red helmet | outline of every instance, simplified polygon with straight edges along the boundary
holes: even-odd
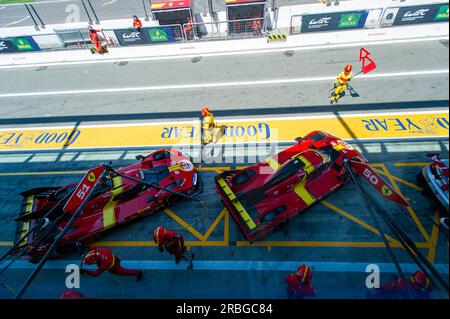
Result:
[[[166,229],[164,227],[160,226],[161,227],[156,228],[153,233],[153,239],[155,243],[159,245],[163,243],[165,238],[166,233]]]
[[[300,281],[301,282],[306,284],[307,283],[311,282],[312,276],[312,272],[309,266],[303,265],[302,265],[298,268],[297,272],[297,276]]]
[[[353,65],[350,64],[346,65],[344,69],[345,73],[350,73],[352,70],[352,66]]]
[[[201,110],[202,116],[207,116],[210,112],[209,108],[207,107],[203,107]]]
[[[418,270],[409,278],[410,283],[414,285],[418,285],[421,289],[425,289],[428,290],[432,289],[432,283],[422,271]]]
[[[94,250],[90,250],[86,256],[84,258],[84,263],[90,265],[95,264],[96,262],[97,256],[99,255],[99,251],[98,253],[97,249],[92,249]]]

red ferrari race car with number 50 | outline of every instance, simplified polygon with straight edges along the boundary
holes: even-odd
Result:
[[[216,177],[216,187],[219,194],[243,232],[247,239],[253,241],[266,235],[285,222],[293,218],[298,214],[331,193],[350,180],[344,160],[348,160],[353,170],[362,175],[375,188],[388,199],[407,206],[406,201],[378,176],[367,164],[367,160],[355,148],[343,141],[327,133],[315,131],[302,138],[296,138],[297,143],[263,162],[238,171],[226,171]]]
[[[89,171],[84,178],[81,183],[58,187],[35,188],[22,193],[24,201],[20,215],[17,220],[18,226],[15,242],[18,249],[13,253],[31,257],[31,261],[37,260],[42,256],[78,209],[82,210],[68,230],[58,243],[57,251],[61,251],[65,247],[69,247],[78,242],[85,244],[95,239],[105,231],[136,218],[153,213],[159,209],[165,207],[181,197],[190,197],[199,191],[199,181],[196,169],[191,160],[180,152],[172,149],[163,149],[154,152],[147,156],[137,156],[139,162],[130,166],[116,170],[104,165],[100,166]]]

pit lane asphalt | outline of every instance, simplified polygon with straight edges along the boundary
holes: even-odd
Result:
[[[282,264],[287,263],[292,267],[291,272],[302,262],[311,262],[314,272],[314,282],[319,298],[365,298],[367,292],[364,285],[366,273],[354,270],[355,265],[384,264],[391,262],[379,236],[373,232],[373,224],[361,201],[355,194],[355,185],[349,184],[300,215],[285,229],[279,230],[260,242],[249,245],[239,231],[234,220],[223,212],[223,205],[214,190],[213,177],[223,168],[217,167],[199,171],[205,189],[199,198],[207,203],[208,211],[204,212],[198,204],[183,201],[169,208],[172,213],[161,212],[126,225],[102,237],[97,245],[109,247],[127,263],[142,262],[144,266],[153,260],[160,261],[161,266],[148,266],[143,282],[136,284],[133,278],[124,278],[105,275],[98,279],[82,278],[80,291],[89,296],[104,298],[285,298],[283,278],[290,271]],[[437,217],[433,199],[423,195],[415,185],[416,173],[422,168],[426,152],[435,151],[448,154],[448,141],[416,141],[412,143],[372,143],[365,154],[374,167],[396,178],[394,182],[411,202],[413,213],[379,198],[377,200],[396,220],[421,249],[424,254],[437,264],[448,268],[448,238],[432,224]],[[78,181],[84,170],[108,159],[114,159],[114,166],[122,166],[130,164],[134,155],[142,152],[136,151],[129,153],[117,151],[108,153],[88,152],[67,152],[64,157],[55,161],[50,154],[23,154],[9,155],[9,161],[4,155],[0,164],[0,213],[0,242],[6,243],[12,240],[15,229],[13,220],[17,215],[21,200],[18,192],[37,186],[56,186]],[[159,253],[149,240],[152,230],[160,225],[182,231],[190,248],[189,253],[195,253],[195,258],[204,269],[190,271],[184,270],[184,264],[174,270],[169,255]],[[46,269],[38,277],[25,297],[34,298],[57,298],[64,288],[65,276],[64,268],[67,260],[77,260],[76,254],[70,254],[58,260],[59,266],[54,269]],[[16,291],[31,269],[12,269],[0,277],[0,281]],[[395,248],[395,252],[407,269],[412,270],[412,262],[403,249]],[[13,295],[4,286],[0,291],[0,298],[9,298]],[[204,237],[216,220],[220,220],[208,238]],[[390,280],[391,272],[383,272],[382,281]],[[191,232],[180,225],[179,221],[192,225]],[[417,219],[429,237],[425,238],[418,225]],[[226,263],[223,270],[213,262]],[[432,297],[442,298],[437,291]],[[8,246],[0,247],[0,252],[4,252]],[[266,263],[258,266],[258,260]]]
[[[315,107],[316,111],[329,109],[329,91],[332,87],[333,79],[346,63],[354,63],[356,73],[358,68],[359,44],[349,48],[333,47],[324,49],[298,50],[260,54],[250,54],[139,61],[123,61],[110,63],[66,65],[29,68],[0,68],[0,117],[3,121],[14,118],[113,115],[167,113],[176,118],[178,113],[198,110],[204,104],[217,111],[234,110],[253,110],[255,114],[264,113],[264,109],[283,109],[283,113],[289,113],[284,109],[292,108],[294,114],[304,107]],[[366,110],[376,109],[378,103],[414,103],[418,101],[448,101],[448,40],[433,40],[420,42],[380,44],[367,46],[379,67],[369,75],[388,75],[380,78],[355,78],[351,84],[360,97],[345,97],[337,108],[347,105],[363,105]],[[291,83],[276,83],[281,79],[302,79],[307,82]],[[148,89],[119,92],[114,90],[148,87]],[[438,74],[424,74],[420,72],[437,70],[443,72]],[[58,95],[50,95],[67,90],[75,92]],[[194,88],[179,88],[184,85],[194,85]],[[256,81],[269,81],[258,85]],[[214,85],[206,88],[201,84]],[[26,96],[27,92],[38,95]],[[93,90],[87,93],[78,90]],[[15,96],[2,96],[11,93]],[[248,81],[245,85],[238,83]]]
[[[73,15],[74,11],[74,6],[79,9],[80,17],[80,21],[84,21],[88,22],[88,18],[84,9],[79,1],[42,1],[35,1],[34,6],[45,25],[54,24],[58,24],[77,21],[67,20],[68,17]],[[142,0],[90,0],[97,15],[100,20],[125,19],[137,15],[142,18],[145,17]],[[23,4],[7,5],[0,4],[0,27],[34,26],[33,21],[29,16],[28,12]],[[276,0],[277,6],[282,6],[317,3],[321,1],[318,0]],[[200,13],[209,11],[207,0],[192,0],[192,8],[194,13]],[[225,0],[213,0],[213,9],[215,12],[220,11],[225,11]],[[268,5],[272,6],[272,1],[268,1]],[[90,10],[91,19],[95,19]],[[146,12],[150,14],[149,5]]]

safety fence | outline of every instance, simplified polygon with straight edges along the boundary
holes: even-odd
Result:
[[[97,34],[101,43],[111,46],[127,46],[152,45],[168,43],[211,40],[241,39],[246,38],[263,37],[270,28],[263,18],[250,19],[232,20],[204,23],[194,23],[166,25],[152,27],[115,29],[104,29],[98,30]],[[54,29],[52,33],[48,33],[30,36],[25,36],[0,39],[0,53],[7,53],[25,51],[52,50],[84,49],[93,45],[90,37],[88,27],[85,28],[63,29]],[[14,49],[14,43],[19,41],[22,43],[31,43],[34,45],[29,45],[27,50],[20,50]],[[7,48],[2,50],[1,43],[8,43]]]
[[[275,34],[292,35],[302,33],[388,27],[423,23],[448,22],[449,8],[448,2],[428,5],[380,8],[366,10],[296,15],[291,16],[289,28],[272,28],[272,20],[262,18],[193,23],[166,25],[136,29],[132,28],[122,29],[109,29],[99,30],[98,34],[101,42],[110,46],[152,45],[179,42],[237,39],[263,37],[269,34]],[[22,36],[0,39],[0,53],[14,53],[28,51],[80,49],[90,47],[92,44],[87,27],[75,29],[54,29],[51,33],[28,36]]]

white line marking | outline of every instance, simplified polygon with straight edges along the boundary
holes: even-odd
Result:
[[[115,3],[117,0],[114,0],[107,2],[103,4],[102,3],[102,7],[105,7]]]
[[[6,24],[0,27],[2,28],[7,27],[13,25],[15,25],[24,21],[32,17],[28,16],[26,16],[26,17],[16,21]]]
[[[422,42],[444,40],[449,40],[448,34],[447,36],[443,36],[413,39],[377,41],[371,41],[354,43],[334,44],[310,46],[298,46],[267,49],[253,49],[238,51],[204,53],[200,53],[180,55],[167,55],[151,57],[125,57],[112,59],[99,57],[98,59],[94,60],[88,59],[90,60],[67,62],[58,62],[54,63],[50,62],[46,63],[38,63],[18,65],[6,65],[0,66],[0,69],[4,69],[25,68],[47,66],[57,66],[78,65],[104,63],[114,63],[122,61],[134,62],[141,61],[151,61],[181,59],[186,59],[196,57],[215,57],[241,55],[245,55],[271,53],[282,52],[289,50],[292,51],[299,51],[314,50],[342,48],[351,47],[370,46],[407,43]],[[126,48],[120,48],[116,50],[123,50]],[[181,50],[184,48],[178,48]]]
[[[0,10],[6,9],[6,7],[0,7]]]
[[[0,98],[14,98],[19,97],[42,96],[73,95],[109,93],[137,92],[140,91],[152,91],[165,90],[163,91],[173,90],[178,91],[188,89],[202,89],[219,87],[250,86],[270,85],[281,84],[288,84],[306,82],[311,82],[330,81],[334,80],[337,76],[327,76],[323,77],[307,78],[280,79],[253,81],[224,82],[177,85],[150,86],[142,87],[116,88],[102,89],[80,90],[53,91],[41,92],[8,93],[0,94]],[[385,73],[362,75],[358,79],[386,78],[391,77],[399,77],[422,76],[442,74],[449,74],[448,68],[443,70],[418,71],[406,72]]]

